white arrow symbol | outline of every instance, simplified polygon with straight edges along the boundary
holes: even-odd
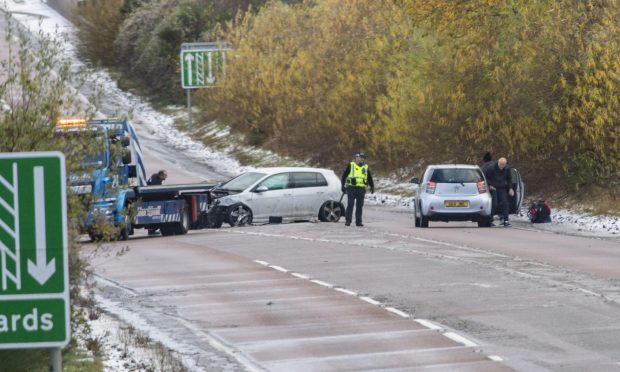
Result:
[[[213,84],[215,81],[213,74],[212,63],[212,52],[209,52],[208,55],[208,74],[207,83],[209,84]]]
[[[28,259],[28,272],[39,284],[43,285],[56,271],[54,257],[48,264],[46,254],[46,235],[44,187],[44,170],[42,166],[38,166],[33,169],[34,179],[35,224],[36,260],[36,264]]]
[[[192,65],[194,58],[194,57],[191,53],[187,53],[184,59],[187,63],[188,77],[188,86],[191,86],[192,84]]]

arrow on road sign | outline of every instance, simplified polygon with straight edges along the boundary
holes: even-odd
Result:
[[[188,70],[188,85],[191,86],[192,84],[192,63],[194,59],[194,57],[191,53],[187,53],[185,57],[185,61],[187,62]]]
[[[48,264],[47,259],[47,254],[46,233],[44,184],[44,170],[42,166],[37,166],[33,168],[34,180],[35,222],[36,261],[36,264],[28,259],[28,273],[41,285],[45,284],[50,277],[54,274],[56,270],[54,257]]]

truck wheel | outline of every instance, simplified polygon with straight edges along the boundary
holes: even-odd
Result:
[[[319,220],[323,222],[338,222],[343,213],[343,208],[342,204],[336,201],[331,200],[324,203],[321,207],[319,213]]]
[[[184,235],[188,233],[190,223],[189,210],[185,201],[182,206],[181,211],[180,222],[176,224],[176,231],[175,233],[179,235]]]
[[[251,224],[252,220],[252,213],[248,207],[244,205],[238,204],[240,205],[235,205],[230,207],[227,212],[227,220],[231,227],[238,226],[243,226]]]
[[[160,227],[160,229],[162,236],[170,236],[175,234],[176,230],[176,226],[175,226],[172,224],[162,224]]]
[[[129,237],[132,233],[132,226],[131,219],[128,213],[124,217],[124,219],[123,223],[119,226],[120,230],[119,235],[120,240],[125,241],[129,239]]]

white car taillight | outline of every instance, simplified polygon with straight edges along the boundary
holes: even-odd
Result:
[[[427,182],[426,187],[426,193],[430,194],[434,194],[435,192],[436,186],[436,182]]]
[[[487,186],[485,182],[483,181],[481,181],[477,183],[477,187],[480,194],[488,192],[487,191]]]

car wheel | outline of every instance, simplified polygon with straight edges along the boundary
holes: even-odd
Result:
[[[478,227],[491,227],[492,221],[492,216],[483,216],[478,222]]]
[[[423,215],[422,211],[420,211],[420,227],[424,228],[428,228],[429,226],[429,219]]]
[[[243,226],[251,224],[252,220],[252,213],[248,207],[244,205],[239,204],[239,205],[230,206],[227,212],[227,220],[231,227],[238,226]]]
[[[181,218],[180,222],[176,224],[176,229],[175,233],[179,235],[184,235],[188,233],[189,227],[190,222],[188,221],[190,220],[189,215],[189,208],[188,208],[186,203],[184,202],[181,208],[181,214],[180,218]]]
[[[338,222],[341,217],[343,213],[343,208],[342,204],[333,200],[331,200],[324,203],[321,207],[319,213],[319,220],[323,222]]]
[[[414,204],[414,218],[415,222],[414,223],[415,227],[420,227],[420,219],[417,215],[417,205]]]

